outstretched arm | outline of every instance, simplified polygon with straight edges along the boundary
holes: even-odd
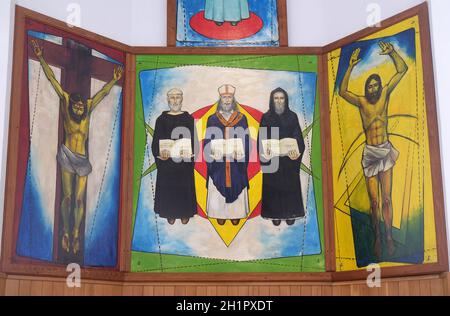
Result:
[[[65,92],[56,78],[54,73],[47,63],[43,57],[43,53],[42,50],[36,40],[32,40],[31,42],[36,56],[39,60],[45,74],[48,79],[52,85],[57,94],[60,98],[64,98],[66,93]]]
[[[348,89],[351,73],[353,69],[361,60],[362,59],[359,59],[360,48],[358,48],[358,49],[354,51],[350,59],[349,65],[342,81],[340,88],[339,95],[343,98],[348,102],[354,105],[359,107],[360,106],[359,97],[355,94],[349,91]]]
[[[408,67],[406,63],[402,57],[398,53],[394,48],[394,46],[390,43],[379,42],[379,45],[381,49],[381,55],[389,55],[393,61],[395,65],[397,72],[390,81],[387,86],[388,94],[392,93],[392,92],[396,87],[408,71]]]
[[[111,90],[114,86],[121,78],[123,74],[123,68],[124,67],[120,66],[114,69],[114,75],[113,79],[102,88],[92,99],[91,105],[89,111],[92,112],[99,103],[109,94]]]

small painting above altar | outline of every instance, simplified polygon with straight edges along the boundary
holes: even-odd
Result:
[[[177,31],[176,46],[183,47],[275,47],[280,46],[279,21],[279,9],[277,0],[177,0]]]

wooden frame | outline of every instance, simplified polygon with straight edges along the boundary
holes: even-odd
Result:
[[[167,0],[167,47],[175,47],[177,40],[177,0]],[[277,0],[278,15],[279,35],[279,41],[280,47],[288,47],[288,36],[287,13],[287,9],[286,0]]]
[[[17,205],[15,199],[17,189],[17,165],[16,158],[19,148],[20,115],[18,109],[21,103],[21,90],[25,36],[25,20],[30,19],[56,28],[70,34],[74,34],[126,53],[126,72],[124,90],[122,149],[121,161],[122,165],[119,240],[118,262],[117,269],[106,269],[88,268],[82,269],[82,278],[128,282],[295,282],[303,281],[316,282],[348,281],[367,278],[367,272],[363,270],[344,272],[336,272],[335,262],[333,192],[331,173],[331,140],[329,120],[327,53],[335,49],[353,42],[391,26],[403,20],[417,15],[420,19],[424,75],[427,79],[425,85],[430,146],[432,155],[431,160],[438,256],[438,263],[432,264],[382,268],[382,277],[395,277],[430,274],[448,271],[448,252],[446,234],[444,205],[435,93],[428,11],[428,5],[424,3],[382,22],[382,26],[378,28],[368,28],[324,47],[270,48],[221,48],[131,47],[78,28],[71,28],[64,23],[29,10],[16,6],[16,12],[11,104],[5,194],[3,241],[1,263],[2,273],[40,276],[67,277],[65,267],[54,264],[49,265],[26,263],[17,260],[13,246],[15,237],[13,233]],[[323,180],[326,272],[316,273],[150,273],[130,273],[131,255],[132,186],[134,142],[134,111],[136,68],[136,56],[140,54],[173,54],[182,55],[197,54],[286,55],[318,55],[318,77],[322,131],[322,160]],[[284,14],[280,28],[284,25],[286,32],[283,46],[287,46],[286,10],[285,0],[278,2]],[[168,43],[173,46],[174,35],[173,20],[169,15]],[[176,0],[168,0],[168,11],[176,4]]]

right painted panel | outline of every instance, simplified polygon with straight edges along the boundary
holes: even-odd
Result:
[[[419,17],[413,17],[327,54],[328,64],[333,176],[336,265],[337,271],[348,271],[366,267],[372,263],[379,263],[383,266],[393,266],[409,264],[425,264],[437,262],[436,235],[428,132],[419,21]]]

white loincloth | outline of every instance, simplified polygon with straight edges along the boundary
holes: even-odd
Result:
[[[379,173],[388,171],[394,166],[399,157],[399,153],[392,145],[388,140],[387,142],[376,146],[366,145],[363,152],[362,164],[363,166],[365,176],[369,178],[372,177],[377,176]]]
[[[239,196],[237,200],[232,203],[226,203],[226,200],[218,190],[214,184],[212,179],[210,178],[208,183],[207,206],[207,213],[208,217],[216,219],[242,219],[247,218],[249,212],[248,191],[246,187]]]
[[[92,171],[92,167],[87,156],[82,155],[72,152],[66,145],[62,144],[58,152],[57,156],[57,160],[62,169],[63,170],[70,173],[75,174],[81,177],[88,176]]]

